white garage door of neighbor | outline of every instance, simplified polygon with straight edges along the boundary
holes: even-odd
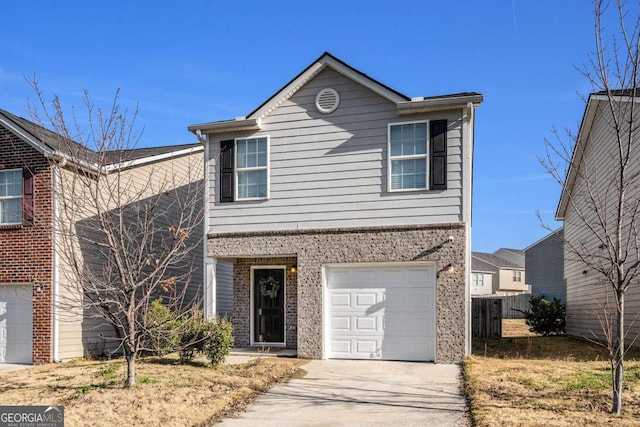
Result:
[[[32,289],[31,285],[8,285],[0,284],[0,363],[32,363]]]
[[[400,360],[409,361],[435,361],[435,268],[427,266],[377,267],[335,267],[327,268],[327,317],[328,321],[327,358]]]

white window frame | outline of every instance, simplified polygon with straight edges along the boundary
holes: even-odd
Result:
[[[243,201],[266,200],[270,198],[270,137],[267,135],[260,135],[258,136],[253,136],[238,138],[234,138],[234,157],[233,161],[234,177],[234,201]],[[266,149],[266,166],[245,168],[237,168],[238,148],[238,141],[245,141],[251,139],[266,139],[267,146]],[[259,170],[266,170],[267,176],[267,188],[265,197],[245,198],[240,198],[238,194],[239,181],[238,176],[240,172],[261,171]]]
[[[518,270],[514,270],[513,275],[513,281],[516,282],[522,282],[522,272]]]
[[[20,196],[0,196],[0,226],[17,225],[22,224],[23,218],[22,211],[20,214],[20,218],[19,222],[4,222],[2,216],[2,210],[1,205],[4,200],[17,200],[15,199],[21,200],[21,206],[24,202],[23,192],[24,194],[24,188],[22,188]],[[20,178],[21,186],[24,186],[22,175],[22,168],[15,168],[13,169],[6,169],[0,170],[0,173],[8,172],[12,172],[19,171],[20,173]]]
[[[412,121],[388,123],[387,130],[387,186],[389,192],[412,192],[428,190],[430,185],[429,178],[429,139],[430,135],[429,122],[428,120],[415,120],[417,121]],[[410,124],[417,124],[423,122],[426,126],[426,147],[425,154],[405,156],[391,156],[391,127]],[[395,189],[392,188],[392,160],[406,160],[421,159],[423,158],[425,162],[425,187],[421,188]]]

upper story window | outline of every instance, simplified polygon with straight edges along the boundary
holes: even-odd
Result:
[[[0,224],[18,224],[22,223],[22,196],[23,192],[22,186],[23,178],[21,169],[14,169],[0,171]]]
[[[389,191],[442,190],[447,189],[447,120],[424,121],[388,124]]]
[[[473,273],[472,276],[473,286],[476,287],[483,287],[484,285],[484,274],[480,273]]]
[[[521,282],[522,280],[521,275],[521,271],[514,271],[513,274],[513,281],[516,282]]]
[[[261,138],[241,139],[236,140],[236,154],[237,200],[248,199],[259,199],[267,197],[268,180],[267,151],[268,142],[266,137]]]
[[[220,177],[220,202],[232,202],[238,200],[257,200],[269,198],[269,172],[268,137],[259,137],[257,138],[247,138],[225,141],[221,141],[219,165]]]
[[[425,121],[420,123],[413,123],[393,125],[389,125],[389,142],[391,165],[391,190],[402,190],[427,189],[427,125]]]

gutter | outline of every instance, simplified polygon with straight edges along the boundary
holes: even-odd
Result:
[[[421,113],[436,111],[456,110],[479,106],[483,100],[483,96],[479,94],[474,94],[472,95],[450,96],[446,96],[435,98],[415,98],[410,101],[402,102],[397,103],[397,110],[399,115]]]
[[[197,135],[197,132],[210,134],[243,131],[253,131],[261,129],[261,124],[259,119],[247,119],[244,117],[239,117],[234,120],[230,120],[190,125],[187,129]]]

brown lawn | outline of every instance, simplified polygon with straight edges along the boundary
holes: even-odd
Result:
[[[602,347],[585,341],[564,337],[543,337],[532,335],[522,321],[504,321],[503,326],[503,338],[499,340],[476,340],[473,345],[473,356],[465,362],[466,388],[471,401],[472,418],[477,426],[564,426],[601,425],[634,426],[640,425],[640,353],[636,352],[629,354],[625,375],[624,414],[621,418],[609,414],[611,395],[611,377],[605,351]]]
[[[108,361],[77,360],[57,365],[47,365],[0,374],[0,405],[63,405],[65,409],[65,426],[144,426],[175,425],[185,426],[208,424],[218,417],[242,408],[259,392],[267,389],[271,384],[288,378],[294,374],[303,361],[296,359],[262,357],[252,362],[238,365],[224,365],[214,368],[196,364],[190,365],[178,365],[174,359],[148,359],[137,362],[137,385],[129,390],[122,387],[126,367],[122,360]]]

